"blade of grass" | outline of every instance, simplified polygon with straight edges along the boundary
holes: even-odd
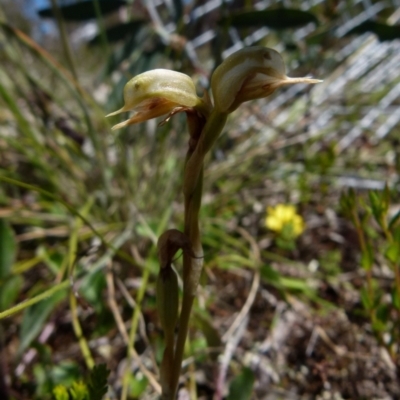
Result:
[[[32,305],[37,303],[51,296],[61,290],[67,289],[70,285],[70,281],[66,280],[54,286],[40,294],[24,301],[0,313],[0,320],[8,317],[29,307]]]
[[[65,56],[69,65],[71,73],[76,81],[78,82],[78,77],[75,63],[69,43],[64,23],[61,12],[57,4],[57,0],[51,0],[53,12],[56,17],[61,39],[62,44]]]
[[[79,345],[86,364],[89,370],[93,368],[95,364],[88,344],[81,327],[78,315],[77,302],[74,291],[70,291],[69,299],[72,323],[75,335],[78,340]],[[78,232],[82,225],[83,220],[77,217],[75,219],[73,229],[70,236],[68,250],[68,277],[70,281],[73,281],[73,273],[76,262],[78,243]],[[86,218],[93,203],[93,199],[90,197],[80,212],[80,214]]]

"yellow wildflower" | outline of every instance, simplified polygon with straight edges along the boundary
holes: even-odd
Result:
[[[267,207],[267,216],[265,222],[267,228],[280,234],[285,228],[291,229],[291,232],[294,237],[298,236],[304,231],[305,225],[303,218],[297,213],[295,207],[292,205],[278,204],[276,207]]]

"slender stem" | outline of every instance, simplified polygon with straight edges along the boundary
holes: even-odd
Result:
[[[77,339],[83,356],[87,367],[90,371],[94,366],[95,364],[92,356],[86,339],[84,335],[79,321],[77,309],[77,304],[76,297],[71,289],[70,296],[70,306],[72,322],[74,332]]]
[[[180,314],[178,335],[175,350],[174,360],[172,368],[171,389],[172,395],[171,399],[175,399],[181,368],[185,344],[188,332],[191,312],[195,296],[196,290],[203,264],[203,254],[200,239],[200,234],[198,216],[201,204],[202,185],[203,177],[203,169],[202,169],[196,186],[196,190],[190,198],[185,200],[185,233],[190,240],[195,254],[198,258],[194,258],[185,252],[183,255],[183,279],[184,287],[181,314]]]
[[[176,344],[173,368],[172,383],[172,395],[171,399],[175,399],[180,373],[186,339],[189,327],[189,324],[192,306],[194,301],[194,296],[187,292],[183,294],[182,308],[180,318],[180,322],[178,336]]]
[[[204,160],[206,155],[210,150],[222,131],[227,119],[227,115],[214,110],[209,117],[202,131],[199,139],[194,150],[189,150],[185,167],[184,183],[183,188],[185,199],[185,225],[184,232],[189,239],[193,248],[196,258],[191,257],[187,254],[184,254],[183,261],[183,273],[184,291],[179,326],[179,330],[176,344],[172,379],[172,395],[171,399],[175,399],[180,373],[186,339],[188,333],[191,310],[193,305],[194,300],[203,265],[203,252],[200,239],[199,220],[199,214],[201,203],[203,184]]]
[[[184,254],[183,263],[183,271],[184,291],[186,290],[194,294],[197,288],[199,273],[201,272],[203,261],[203,254],[200,236],[199,221],[199,213],[201,205],[203,182],[203,167],[201,167],[196,187],[194,193],[190,196],[185,196],[185,216],[184,233],[189,239],[195,254],[198,258],[194,259],[188,254]]]
[[[196,188],[197,182],[204,163],[205,156],[210,150],[222,131],[227,119],[228,114],[219,112],[214,109],[209,117],[194,151],[188,160],[185,167],[184,184],[183,189],[186,201],[192,196]]]

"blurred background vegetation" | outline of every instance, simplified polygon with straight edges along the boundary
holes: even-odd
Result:
[[[77,398],[81,381],[90,386],[92,366],[108,365],[108,398],[157,398],[157,366],[162,354],[162,335],[156,314],[154,283],[158,267],[154,243],[166,228],[181,228],[183,207],[181,194],[182,170],[188,139],[184,118],[176,117],[159,128],[155,120],[112,134],[105,114],[121,107],[123,86],[132,76],[154,68],[176,69],[193,77],[200,93],[207,89],[212,71],[226,56],[242,47],[259,43],[282,52],[290,77],[311,75],[325,82],[314,87],[296,85],[265,99],[248,103],[232,115],[207,164],[201,219],[205,253],[205,269],[194,312],[182,379],[181,398],[250,399],[394,399],[400,397],[400,228],[399,224],[400,120],[400,2],[396,0],[223,1],[105,0],[57,1],[1,0],[0,9],[0,399],[28,399]]]

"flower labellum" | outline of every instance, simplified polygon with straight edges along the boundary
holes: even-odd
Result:
[[[254,46],[241,49],[228,57],[213,73],[211,81],[211,85],[216,109],[221,112],[229,113],[233,111],[243,102],[255,99],[266,97],[274,92],[278,87],[290,84],[299,83],[318,83],[323,81],[306,77],[302,78],[291,78],[286,76],[285,67],[282,57],[278,52],[272,49],[259,46]]]
[[[125,105],[119,110],[107,115],[107,117],[129,111],[137,111],[132,117],[125,121],[114,126],[113,130],[119,129],[129,125],[145,121],[162,115],[184,111],[195,108],[204,109],[204,102],[197,96],[195,85],[190,77],[182,73],[170,70],[162,69],[157,69],[145,72],[133,78],[125,85],[124,92],[124,97]]]

